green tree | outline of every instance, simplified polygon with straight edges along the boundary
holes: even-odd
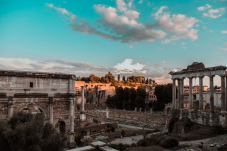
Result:
[[[62,151],[66,144],[66,138],[60,136],[60,134],[56,132],[56,131],[50,123],[48,123],[44,124],[44,116],[43,114],[39,114],[33,115],[30,113],[17,112],[19,113],[16,113],[11,117],[9,121],[5,122],[0,122],[0,143],[1,141],[0,150],[3,151],[53,151],[57,150]]]
[[[108,79],[109,82],[114,83],[115,82],[115,78],[110,72],[104,76],[106,77],[104,78]]]
[[[130,109],[133,110],[135,109],[136,105],[135,98],[136,100],[136,92],[135,88],[131,87],[129,90],[129,95],[130,105]]]
[[[129,88],[125,87],[127,88],[124,88],[123,93],[124,97],[123,95],[123,109],[124,109],[128,110],[129,108]]]
[[[125,76],[123,76],[122,80],[125,82]]]
[[[117,103],[117,108],[120,109],[124,108],[123,107],[123,96],[124,98],[123,92],[123,88],[122,87],[118,87],[116,90],[117,101],[116,105]]]
[[[136,98],[135,103],[136,101],[136,106],[139,108],[143,108],[144,110],[145,106],[146,92],[146,90],[142,87],[138,87],[137,89]]]

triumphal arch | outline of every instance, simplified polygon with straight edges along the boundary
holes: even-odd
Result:
[[[30,112],[34,114],[38,112],[42,112],[45,116],[45,122],[49,122],[54,125],[58,125],[60,128],[60,132],[65,135],[70,143],[74,141],[74,104],[76,96],[75,89],[75,80],[76,76],[72,74],[52,73],[20,71],[0,70],[0,119],[5,120],[9,119],[13,114],[13,112],[21,111]]]
[[[177,72],[172,71],[169,73],[172,77],[173,82],[172,87],[172,107],[175,108],[179,108],[180,110],[180,117],[181,119],[184,115],[187,116],[193,121],[203,124],[209,125],[220,124],[224,125],[227,121],[226,118],[227,112],[227,96],[226,98],[227,90],[227,74],[226,70],[227,68],[226,66],[222,66],[210,67],[206,68],[203,63],[194,62],[193,64],[188,66],[187,68]],[[213,77],[215,76],[219,76],[221,80],[221,111],[219,112],[214,112],[214,86]],[[193,110],[192,93],[192,79],[196,77],[199,78],[199,108],[198,112],[194,112]],[[209,89],[210,96],[209,109],[208,113],[203,110],[203,79],[205,76],[209,77],[210,85],[209,83],[210,91]],[[183,106],[184,100],[184,81],[185,77],[189,79],[189,110],[184,110]],[[176,102],[176,79],[178,82],[178,105]]]

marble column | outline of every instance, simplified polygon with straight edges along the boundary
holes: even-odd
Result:
[[[213,76],[214,78],[213,74],[211,77],[210,75],[210,125],[213,125],[213,120],[214,106],[214,96],[213,81]]]
[[[221,76],[221,111],[224,112],[226,111],[225,100],[225,77],[223,76]]]
[[[181,81],[182,80],[178,79],[178,101],[177,108],[180,109],[181,96],[180,98],[181,94],[180,91],[181,87],[180,89],[181,85]]]
[[[81,111],[84,111],[84,86],[81,86]]]
[[[184,100],[184,79],[185,78],[181,79],[181,84],[180,91],[181,95],[180,108],[183,109],[184,107],[183,108]]]
[[[52,124],[53,124],[53,97],[49,97],[49,123]]]
[[[192,116],[191,114],[192,110],[192,81],[193,77],[190,77],[189,80],[189,117],[191,120]]]
[[[109,118],[109,111],[107,107],[106,110],[106,118]]]
[[[84,110],[84,86],[81,86],[81,106],[80,119],[82,121],[86,120],[86,118]]]
[[[70,143],[74,142],[74,134],[73,136],[74,132],[74,98],[70,97],[69,99],[70,105],[70,111],[69,115],[70,119],[70,129],[68,135],[69,133],[69,141]]]
[[[179,119],[182,119],[183,117],[183,110],[184,96],[184,78],[183,78],[181,79],[180,80],[180,115]]]
[[[14,97],[10,96],[8,98],[8,120],[12,117],[13,113],[13,98]]]
[[[200,76],[199,79],[199,111],[202,112],[203,110],[203,76]]]
[[[175,97],[176,93],[175,80],[176,79],[171,79],[173,80],[172,87],[172,106],[175,110],[176,106],[176,95]]]

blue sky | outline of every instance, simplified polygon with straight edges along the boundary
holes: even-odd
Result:
[[[193,62],[202,62],[208,67],[222,65],[227,66],[227,16],[226,12],[227,8],[227,0],[221,0],[205,1],[199,0],[165,0],[161,1],[137,0],[88,0],[84,1],[62,0],[40,0],[34,1],[26,0],[0,0],[0,69],[23,70],[54,72],[73,73],[79,76],[88,76],[92,73],[101,76],[110,71],[115,75],[119,74],[128,76],[131,75],[142,75],[146,77],[154,79],[160,83],[164,83],[171,82],[168,72],[172,70],[180,70]],[[218,85],[220,78],[216,77]],[[208,78],[203,82],[207,84]]]

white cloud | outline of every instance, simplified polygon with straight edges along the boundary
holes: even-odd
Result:
[[[156,12],[157,13],[150,15],[155,17],[153,18],[158,22],[150,25],[148,23],[147,27],[154,27],[161,28],[167,31],[172,32],[174,32],[178,35],[176,36],[180,36],[184,38],[189,38],[193,40],[199,39],[197,34],[198,30],[196,29],[192,29],[192,28],[196,22],[198,22],[200,21],[193,17],[187,17],[184,15],[180,14],[172,15],[172,18],[169,12],[163,12],[164,9],[168,8],[167,6],[163,6]]]
[[[124,6],[126,6],[126,2],[125,4],[124,0],[117,0],[116,4],[117,2],[117,7],[120,12],[126,11],[128,9]]]
[[[203,29],[207,29],[207,27],[203,27]]]
[[[197,24],[194,26],[199,27],[199,25]]]
[[[222,45],[227,45],[227,42],[226,42]]]
[[[167,39],[163,40],[161,40],[162,45],[163,44],[167,44],[171,42],[171,40]]]
[[[131,0],[128,4],[128,7],[131,8],[132,6],[132,2]]]
[[[181,37],[174,35],[169,38],[172,40],[172,41],[180,39]]]
[[[146,70],[143,70],[143,67],[146,66],[144,63],[138,63],[138,62],[133,64],[133,60],[131,59],[126,59],[121,63],[119,63],[112,68],[114,68],[122,72],[133,71],[135,70],[139,72],[146,73]]]
[[[143,0],[141,0],[137,3],[142,4],[143,2]]]
[[[209,30],[209,32],[215,32],[213,30]]]
[[[221,7],[223,8],[211,9],[207,12],[209,13],[203,13],[203,16],[212,18],[216,18],[220,17],[224,14],[225,10],[225,7]]]
[[[221,33],[226,34],[227,34],[227,30],[222,30]]]
[[[224,51],[227,51],[227,48],[217,48]]]
[[[161,48],[158,49],[161,50]]]
[[[170,70],[172,68],[168,67],[165,67],[162,69],[166,70]]]
[[[49,3],[44,3],[49,7],[53,7],[53,4]]]
[[[204,6],[198,7],[197,10],[202,11],[206,9],[210,9],[212,7],[208,4],[207,4]]]
[[[188,47],[183,47],[181,48],[186,49]]]
[[[70,18],[65,17],[72,22],[75,22],[77,18],[77,16],[68,11],[64,8],[54,7],[53,4],[49,4],[47,3],[45,4],[49,7],[52,7],[60,13],[64,15],[66,15]]]
[[[196,46],[199,46],[197,43]]]
[[[222,21],[226,21],[226,19],[222,19]]]
[[[126,47],[133,48],[134,48],[133,45],[130,45]]]
[[[132,10],[128,10],[130,11],[125,11],[124,13],[126,17],[134,19],[135,18],[139,18],[140,13],[136,11]]]
[[[163,64],[167,64],[164,60],[163,63]]]
[[[184,45],[186,43],[183,42],[180,44]]]

